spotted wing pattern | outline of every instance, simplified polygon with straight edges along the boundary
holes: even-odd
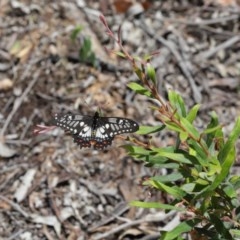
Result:
[[[97,111],[94,116],[75,115],[69,114],[62,116],[56,114],[54,119],[56,125],[68,131],[72,134],[74,140],[82,149],[83,147],[90,148],[92,144],[95,149],[102,149],[110,145],[116,135],[124,133],[129,133],[137,131],[139,128],[138,124],[134,121],[130,119],[125,118],[109,117],[100,117]]]

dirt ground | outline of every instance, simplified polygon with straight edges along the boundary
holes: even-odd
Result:
[[[127,88],[128,83],[137,80],[129,64],[105,49],[119,49],[107,36],[99,19],[100,13],[104,14],[112,30],[116,32],[121,24],[123,43],[128,51],[135,56],[143,56],[151,52],[160,51],[152,62],[157,71],[159,91],[163,97],[167,97],[167,89],[173,89],[179,91],[190,108],[196,103],[201,103],[201,109],[196,124],[200,129],[206,125],[211,111],[216,111],[227,135],[240,113],[240,2],[232,0],[174,1],[136,1],[124,0],[88,1],[78,0],[74,1],[0,0],[0,200],[0,239],[50,239],[80,239],[159,239],[159,229],[171,229],[179,216],[173,212],[167,213],[128,207],[128,202],[132,200],[151,200],[166,202],[166,195],[152,194],[140,184],[141,179],[147,176],[152,176],[154,170],[145,167],[143,163],[128,157],[120,146],[128,142],[123,138],[116,137],[112,145],[105,150],[81,149],[73,143],[71,136],[57,128],[45,134],[33,135],[33,129],[37,124],[50,125],[54,113],[75,113],[92,115],[100,107],[105,116],[129,117],[142,125],[159,125],[145,97],[136,95]],[[79,60],[79,50],[86,38],[90,38],[97,63],[94,68],[89,62]],[[172,133],[164,131],[151,137],[156,146],[166,146],[173,143],[175,139]],[[72,32],[79,26],[83,27],[75,40],[71,39]],[[240,156],[235,162],[237,172]],[[165,174],[163,169],[156,174]]]

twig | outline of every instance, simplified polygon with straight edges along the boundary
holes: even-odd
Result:
[[[133,226],[138,225],[147,221],[144,219],[139,219],[141,220],[137,220],[127,223],[125,223],[107,232],[103,234],[101,234],[97,237],[93,239],[95,240],[106,239],[110,236],[117,233],[118,232],[122,230],[127,229]]]
[[[1,195],[0,194],[0,199],[6,202],[10,205],[17,211],[22,214],[25,218],[29,218],[30,217],[28,213],[23,210],[22,209],[17,203],[15,203],[7,198]]]
[[[110,216],[104,219],[100,222],[94,226],[92,227],[87,231],[92,232],[93,232],[98,228],[102,226],[107,224],[112,221],[116,218],[123,214],[125,212],[130,208],[129,205],[128,206],[126,202],[121,202],[114,210],[112,214],[112,216]]]
[[[26,169],[30,166],[26,163],[22,163],[20,164],[15,164],[12,166],[6,167],[0,170],[0,174],[3,174],[10,171],[17,169],[24,168]]]
[[[174,46],[166,40],[160,36],[156,37],[153,31],[148,27],[146,25],[142,17],[141,22],[142,24],[139,26],[145,31],[146,31],[149,36],[155,39],[159,42],[167,47],[172,53],[176,59],[180,68],[188,80],[190,85],[193,92],[193,96],[195,101],[197,102],[201,102],[202,98],[201,94],[197,87],[193,78],[181,56]]]
[[[164,18],[164,21],[174,22],[182,24],[190,25],[191,26],[195,26],[210,25],[220,23],[224,23],[228,21],[237,20],[239,17],[239,15],[231,15],[233,16],[228,16],[219,18],[211,19],[198,19],[194,21],[185,20],[179,19],[168,18]]]
[[[45,225],[43,225],[43,229],[42,229],[44,234],[48,240],[54,240],[54,238],[53,238],[48,230],[47,226]]]
[[[195,61],[202,61],[210,58],[219,51],[229,47],[239,41],[240,41],[240,35],[236,35],[229,39],[212,49],[208,50],[204,53],[202,53],[196,56]]]
[[[162,214],[154,218],[151,218],[147,216],[145,218],[129,222],[123,224],[103,234],[102,234],[95,238],[93,239],[96,240],[105,239],[114,234],[115,234],[120,231],[124,229],[127,229],[133,226],[138,225],[142,223],[151,222],[157,222],[162,221],[170,216],[177,213],[175,211],[171,211],[163,216]]]
[[[1,128],[0,136],[3,136],[14,115],[17,111],[26,97],[27,95],[35,84],[37,82],[39,74],[39,71],[35,73],[32,80],[21,96],[17,99],[15,101],[13,108],[11,112],[8,116],[6,120],[2,129]]]
[[[17,239],[19,235],[23,233],[25,230],[26,229],[21,229],[19,230],[11,235],[11,236],[6,239],[7,240],[12,240]]]
[[[34,109],[30,117],[29,118],[27,123],[23,131],[22,132],[21,137],[20,135],[20,140],[24,140],[23,139],[25,136],[28,130],[31,125],[32,121],[37,114],[38,110],[36,109]]]
[[[160,238],[160,233],[155,233],[157,234],[153,234],[146,236],[145,236],[138,240],[155,240]]]
[[[207,26],[200,26],[199,29],[202,30],[209,32],[211,34],[219,35],[218,38],[218,39],[222,39],[224,40],[228,38],[236,35],[236,33],[230,31],[224,30],[220,29],[222,30],[213,27]]]

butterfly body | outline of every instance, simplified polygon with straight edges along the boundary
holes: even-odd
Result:
[[[100,117],[98,111],[93,116],[81,115],[76,115],[68,114],[61,116],[56,113],[54,120],[56,125],[68,131],[72,134],[74,141],[75,142],[80,145],[80,148],[84,147],[89,148],[93,145],[95,149],[102,149],[106,147],[112,143],[112,141],[116,135],[124,133],[129,133],[137,131],[139,128],[138,124],[134,121],[130,119],[125,118],[111,117]]]

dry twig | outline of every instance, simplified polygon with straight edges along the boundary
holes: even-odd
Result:
[[[160,36],[155,36],[154,32],[148,27],[146,25],[143,18],[142,17],[140,27],[150,36],[155,39],[159,42],[167,47],[172,53],[176,59],[178,63],[179,66],[184,74],[187,78],[192,89],[193,93],[194,100],[197,102],[201,102],[202,98],[201,94],[197,87],[193,78],[181,56],[174,46],[169,42]]]
[[[28,86],[23,93],[18,99],[16,99],[12,110],[8,116],[6,120],[2,129],[1,128],[0,136],[3,136],[14,115],[18,110],[24,100],[28,94],[35,84],[37,82],[40,71],[37,71],[34,75],[32,80],[29,84]]]

